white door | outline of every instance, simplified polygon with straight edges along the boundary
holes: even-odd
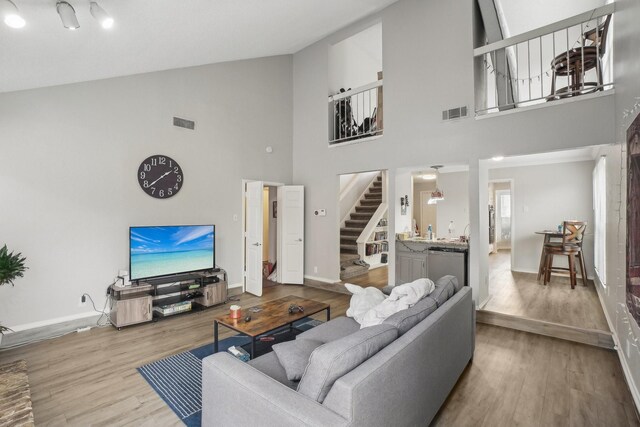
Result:
[[[304,280],[304,186],[282,186],[278,188],[278,219],[277,221],[279,254],[278,261],[279,278],[281,283],[298,284],[303,284]]]
[[[263,234],[263,181],[254,181],[246,184],[246,227],[245,250],[245,291],[260,297],[262,294],[262,256]]]

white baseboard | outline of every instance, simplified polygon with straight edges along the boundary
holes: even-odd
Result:
[[[640,392],[632,377],[630,368],[622,348],[619,344],[619,340],[606,306],[601,292],[603,286],[597,275],[593,280],[596,284],[596,289],[600,303],[613,338],[615,349],[618,355],[623,371],[625,378],[635,404],[637,412],[640,412]]]
[[[228,289],[243,288],[244,284],[242,282],[238,282],[240,283],[230,284],[228,285]]]
[[[339,280],[335,280],[319,277],[307,275],[305,275],[304,278],[307,279],[321,282],[325,283],[334,284],[339,282]]]
[[[34,322],[10,327],[14,332],[18,332],[36,328],[44,327],[75,320],[95,316],[97,312],[93,311],[66,316],[50,319],[42,321]],[[104,311],[109,312],[108,307]]]

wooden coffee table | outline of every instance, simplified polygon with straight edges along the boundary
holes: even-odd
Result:
[[[242,318],[238,319],[232,319],[228,313],[214,317],[214,353],[218,352],[218,328],[220,324],[251,338],[251,349],[250,354],[252,359],[254,359],[256,338],[259,336],[288,325],[291,331],[293,328],[293,323],[301,319],[326,310],[326,320],[330,321],[330,307],[328,304],[307,299],[290,295],[285,297],[250,307],[242,307]],[[305,312],[300,312],[289,314],[288,309],[291,304],[302,306]],[[244,318],[250,314],[252,319],[248,322],[245,322]],[[256,313],[250,310],[253,307],[262,309]]]

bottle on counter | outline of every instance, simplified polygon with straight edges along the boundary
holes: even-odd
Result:
[[[455,229],[454,222],[455,221],[451,220],[448,227],[448,235],[449,239],[454,239],[455,237]]]
[[[426,236],[428,240],[433,240],[433,234],[432,225],[430,224],[429,223]]]

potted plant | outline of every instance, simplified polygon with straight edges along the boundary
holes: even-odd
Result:
[[[0,250],[0,285],[11,284],[13,287],[15,278],[23,277],[24,272],[27,268],[25,265],[26,258],[20,253],[9,252],[7,247],[5,244]],[[0,324],[0,335],[2,335],[10,329]]]

